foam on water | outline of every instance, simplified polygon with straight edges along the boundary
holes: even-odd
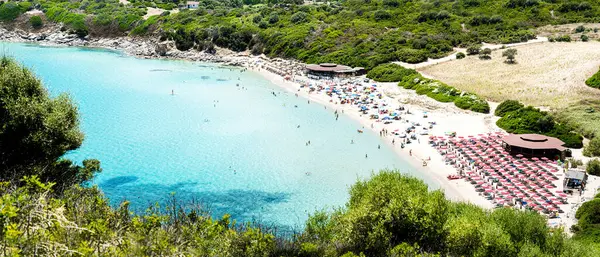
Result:
[[[176,192],[176,197],[187,201],[194,199],[209,207],[216,218],[228,212],[236,219],[243,221],[255,220],[284,227],[300,228],[311,212],[342,206],[348,200],[348,187],[359,178],[367,178],[373,172],[383,168],[395,168],[409,172],[416,169],[397,157],[394,152],[373,133],[357,134],[358,123],[344,116],[336,121],[332,110],[287,93],[255,73],[220,67],[214,64],[174,61],[136,59],[111,51],[77,48],[52,48],[21,44],[3,43],[4,52],[34,70],[54,96],[65,91],[72,96],[81,113],[81,126],[86,137],[82,148],[67,155],[78,162],[89,157],[101,160],[104,171],[94,180],[115,205],[127,198],[135,208],[145,208],[151,203],[165,200],[171,192]],[[310,140],[311,146],[304,145]]]

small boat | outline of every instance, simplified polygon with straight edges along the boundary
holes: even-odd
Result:
[[[363,133],[363,130],[357,130],[358,133]]]

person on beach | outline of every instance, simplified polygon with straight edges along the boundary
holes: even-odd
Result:
[[[395,139],[393,139],[392,142],[393,145],[395,145]]]
[[[412,149],[409,150],[409,155],[412,156]]]

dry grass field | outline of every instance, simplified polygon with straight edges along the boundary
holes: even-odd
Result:
[[[586,79],[599,70],[600,64],[600,42],[591,41],[589,42],[554,43],[548,42],[515,47],[518,51],[516,58],[517,64],[505,64],[501,49],[494,51],[491,60],[481,60],[476,56],[469,56],[464,59],[451,61],[419,69],[426,76],[432,77],[460,89],[474,92],[491,101],[498,102],[509,99],[518,100],[526,104],[553,110],[560,117],[580,125],[584,132],[593,132],[600,136],[600,90],[588,87],[585,83]],[[590,111],[591,106],[595,111]]]

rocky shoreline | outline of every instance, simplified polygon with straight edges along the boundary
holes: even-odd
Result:
[[[156,39],[147,37],[143,38],[129,37],[93,38],[88,36],[81,38],[76,35],[63,31],[57,26],[44,30],[41,32],[30,32],[18,29],[9,30],[0,26],[0,41],[26,43],[33,43],[45,46],[64,46],[85,47],[102,48],[120,51],[128,55],[148,59],[173,59],[219,63],[235,66],[243,66],[240,56],[229,53],[221,54],[211,54],[194,50],[182,51],[176,49],[174,42],[170,41],[160,42]]]

